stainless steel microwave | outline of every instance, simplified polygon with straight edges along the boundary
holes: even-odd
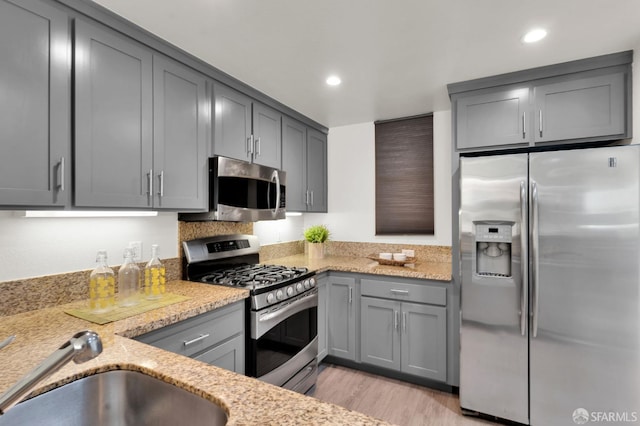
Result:
[[[217,156],[209,158],[209,211],[202,213],[180,213],[178,219],[184,221],[213,221],[252,222],[256,221],[284,219],[286,203],[286,172],[277,169],[221,156]]]

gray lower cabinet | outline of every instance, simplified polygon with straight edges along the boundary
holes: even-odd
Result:
[[[207,89],[205,77],[180,64],[153,52],[141,44],[97,24],[77,20],[75,30],[75,94],[76,98],[75,125],[75,206],[86,207],[149,208],[175,210],[206,210],[206,196],[207,174],[206,151],[209,114],[207,110]]]
[[[318,354],[317,358],[318,362],[322,361],[328,354],[328,341],[327,337],[328,321],[328,283],[327,285],[328,280],[326,274],[320,274],[316,276],[316,285],[318,289],[318,316],[317,323],[318,345]]]
[[[268,166],[278,169],[282,168],[282,131],[281,127],[282,114],[223,84],[215,82],[213,86],[214,109],[212,154],[224,156]]]
[[[287,210],[301,212],[327,212],[327,139],[326,135],[308,127],[296,120],[283,115],[282,126],[282,169],[287,172]]]
[[[361,362],[424,378],[440,381],[447,381],[447,348],[446,289],[429,285],[368,279],[361,279],[361,317],[360,326]]]
[[[355,278],[347,277],[340,277],[329,275],[327,286],[328,287],[327,332],[328,350],[328,354],[334,356],[348,360],[356,361],[356,306],[357,306]]]
[[[245,329],[244,300],[232,304],[137,337],[135,340],[175,353],[190,357],[235,372],[244,374],[245,344]]]
[[[0,121],[0,199],[3,206],[47,207],[69,205],[71,186],[70,88],[71,71],[69,50],[63,47],[70,44],[69,16],[54,4],[38,0],[0,0]]]

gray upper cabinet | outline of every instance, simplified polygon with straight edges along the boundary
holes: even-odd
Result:
[[[280,169],[282,165],[282,141],[281,128],[282,114],[275,110],[262,104],[243,94],[220,83],[214,83],[213,88],[214,110],[214,125],[212,154],[230,157]]]
[[[307,134],[307,185],[309,197],[308,199],[307,210],[313,212],[327,212],[328,207],[327,198],[327,135],[314,129],[308,129]]]
[[[75,65],[76,80],[75,207],[149,208],[186,211],[206,210],[207,168],[207,141],[209,117],[209,107],[206,78],[189,68],[152,51],[141,44],[101,26],[78,20],[76,24]]]
[[[617,72],[612,74],[601,75],[535,86],[533,90],[535,104],[534,113],[535,127],[533,133],[535,142],[545,142],[597,137],[623,138],[625,134],[625,77],[623,72]]]
[[[281,156],[282,148],[281,142],[282,114],[275,110],[260,103],[254,102],[252,111],[253,125],[253,136],[254,140],[253,149],[253,162],[259,164],[278,169],[282,169],[282,160]]]
[[[287,211],[306,212],[307,208],[308,197],[307,192],[307,127],[301,123],[284,115],[282,123],[282,168],[287,174],[287,183],[286,206]]]
[[[530,140],[530,132],[527,132],[527,114],[529,114],[529,87],[525,88],[514,88],[485,91],[463,97],[456,102],[456,124],[457,148],[461,150],[466,149],[474,149],[482,147],[515,146],[528,145]]]
[[[302,212],[327,212],[327,138],[325,134],[310,128],[297,121],[283,115],[282,126],[282,167],[287,173],[287,210]]]
[[[356,313],[357,299],[355,293],[355,278],[347,277],[338,277],[329,275],[328,284],[328,299],[327,322],[328,354],[345,359],[354,361],[356,358]]]
[[[0,199],[3,206],[31,206],[35,207],[64,206],[69,204],[71,188],[70,181],[71,174],[70,101],[69,97],[71,73],[70,52],[65,47],[69,45],[69,18],[67,14],[54,6],[38,0],[26,0],[14,1],[0,0],[0,78],[2,82],[0,90]]]
[[[632,52],[628,51],[592,58],[448,85],[452,103],[455,145],[457,151],[480,151],[534,146],[538,144],[554,144],[608,141],[631,137],[631,65],[633,58]]]
[[[82,207],[107,207],[142,208],[151,206],[152,166],[152,113],[153,109],[152,52],[136,42],[98,25],[77,20],[75,30],[75,96],[76,100],[75,123],[75,205]]]
[[[159,55],[154,55],[154,136],[153,141],[154,151],[153,162],[154,186],[153,204],[157,209],[204,210],[208,207],[207,190],[208,169],[207,154],[207,143],[209,99],[207,93],[207,81],[204,76],[174,61]]]
[[[251,139],[252,131],[252,101],[249,97],[222,84],[215,82],[213,86],[214,112],[213,146],[212,153],[241,160],[252,161]]]

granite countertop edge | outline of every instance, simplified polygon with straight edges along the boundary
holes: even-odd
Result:
[[[319,273],[333,271],[359,273],[430,280],[450,282],[452,278],[451,273],[451,262],[438,262],[418,259],[413,267],[382,265],[372,259],[364,257],[342,256],[326,256],[321,259],[313,259],[304,254],[295,255],[272,259],[262,262],[266,264],[282,265],[293,267],[306,267],[310,270]]]
[[[34,396],[87,376],[112,370],[133,370],[155,377],[194,393],[223,407],[227,413],[229,425],[289,425],[310,424],[383,425],[387,423],[350,410],[290,391],[229,371],[141,343],[130,338],[245,299],[249,295],[247,290],[181,281],[167,282],[167,292],[189,296],[189,300],[161,308],[123,320],[100,326],[64,313],[64,309],[80,307],[84,301],[2,317],[0,324],[0,337],[17,334],[15,341],[0,351],[0,364],[6,366],[0,373],[0,395],[78,331],[91,328],[101,336],[104,350],[97,358],[82,364],[69,363],[37,386],[32,394]]]

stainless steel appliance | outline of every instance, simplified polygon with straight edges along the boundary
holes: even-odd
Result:
[[[184,221],[210,221],[215,220],[241,222],[284,219],[286,203],[286,175],[284,171],[256,164],[220,156],[216,156],[209,159],[209,211],[202,213],[180,213],[178,219]]]
[[[303,393],[310,389],[316,382],[318,345],[317,324],[318,291],[316,287],[315,273],[302,268],[258,264],[259,260],[259,245],[257,237],[250,235],[230,235],[205,238],[182,242],[186,258],[185,275],[188,280],[220,285],[241,287],[250,290],[250,296],[247,300],[246,374],[272,384]]]
[[[640,146],[627,146],[460,158],[460,235],[462,276],[460,402],[463,409],[535,426],[583,424],[587,421],[607,421],[617,424],[640,420],[640,173]]]

